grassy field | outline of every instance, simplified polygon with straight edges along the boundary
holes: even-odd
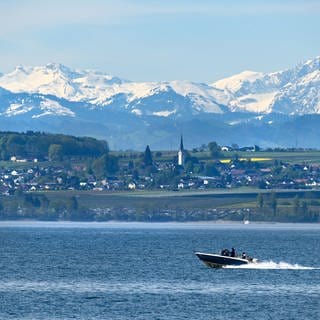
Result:
[[[249,192],[247,188],[246,190],[229,191],[173,192],[115,192],[81,191],[55,191],[39,192],[10,196],[0,196],[1,209],[0,214],[0,219],[20,219],[61,220],[104,221],[111,220],[134,221],[188,221],[211,220],[228,220],[241,221],[249,218],[253,221],[305,222],[320,222],[320,191],[283,191],[276,192],[258,190]],[[259,207],[258,198],[260,192],[263,198],[263,206]],[[47,203],[47,206],[42,207],[40,203]],[[276,208],[271,204],[276,200]],[[46,201],[42,202],[45,197]]]
[[[316,164],[320,164],[320,151],[305,151],[293,152],[289,151],[285,152],[266,152],[262,151],[260,152],[223,152],[220,160],[223,162],[228,162],[236,156],[242,160],[260,161],[273,163],[275,160],[282,161],[286,163],[291,163],[307,164],[311,163]],[[42,162],[34,163],[29,162],[23,163],[8,161],[0,161],[0,168],[28,168],[32,166],[40,166],[44,167],[57,166],[62,166],[66,165],[66,162],[50,162],[46,161]],[[138,162],[142,160],[142,152],[132,151],[123,152],[115,151],[111,151],[110,154],[119,157],[119,162],[120,166],[127,166],[129,161]],[[152,151],[154,161],[159,162],[171,162],[177,155],[177,151]],[[213,160],[209,153],[210,152],[194,152],[190,151],[190,156],[195,157],[204,162]],[[72,161],[68,164],[82,163],[80,159],[76,161]]]
[[[223,152],[221,159],[231,159],[237,156],[244,159],[250,159],[254,160],[259,158],[266,161],[272,161],[277,160],[289,163],[320,163],[320,151],[315,150],[309,151],[297,151],[275,152],[266,151],[252,152]],[[159,151],[161,152],[153,151],[153,157],[156,162],[170,161],[177,155],[177,151]],[[118,156],[122,156],[122,161],[125,162],[130,160],[128,159],[138,159],[141,157],[141,153],[137,152],[114,152],[114,155]],[[210,156],[209,152],[198,152],[188,151],[192,157],[197,157],[200,161],[204,161],[213,160]]]
[[[61,200],[75,196],[80,206],[87,208],[106,208],[110,207],[117,208],[155,209],[156,208],[163,209],[167,208],[176,209],[201,209],[224,208],[251,208],[257,206],[257,197],[258,193],[262,193],[266,198],[271,195],[271,191],[251,190],[244,188],[243,190],[239,189],[235,191],[223,191],[175,192],[159,192],[153,191],[149,192],[145,191],[141,192],[107,192],[85,191],[81,192],[77,191],[47,192],[44,194],[51,200]],[[292,202],[297,195],[302,199],[320,199],[320,191],[280,190],[276,192],[276,197],[281,201]]]
[[[75,196],[79,204],[79,206],[87,208],[106,208],[110,207],[115,208],[156,209],[155,208],[163,209],[167,208],[174,209],[187,209],[198,208],[207,209],[234,204],[239,204],[240,206],[242,202],[254,199],[255,195],[244,196],[242,195],[238,196],[234,195],[231,197],[225,198],[210,194],[196,194],[192,193],[188,194],[170,193],[157,193],[153,192],[149,193],[145,192],[136,194],[124,192],[118,193],[90,192],[73,192],[53,192],[45,193],[50,200],[62,200],[71,196]]]
[[[289,163],[320,163],[320,151],[301,151],[299,152],[242,152],[237,155],[242,158],[268,158],[272,160],[272,161],[277,160]],[[230,152],[231,153],[224,153],[224,156],[227,157],[234,156],[234,153]]]

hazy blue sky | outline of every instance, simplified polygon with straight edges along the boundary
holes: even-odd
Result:
[[[98,69],[131,80],[167,80],[180,79],[204,82],[211,82],[244,70],[267,71],[274,71],[286,68],[313,57],[320,55],[320,1],[316,0],[270,0],[266,1],[252,0],[161,0],[157,1],[149,0],[63,0],[2,0],[0,4],[0,71],[5,72],[11,71],[16,65],[39,65],[51,62],[59,62],[74,68]]]

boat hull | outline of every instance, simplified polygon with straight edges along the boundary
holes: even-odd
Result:
[[[197,256],[203,263],[209,267],[214,268],[221,268],[225,266],[237,266],[249,264],[250,262],[249,260],[236,257],[224,256],[216,254],[205,253],[199,252],[194,252]]]

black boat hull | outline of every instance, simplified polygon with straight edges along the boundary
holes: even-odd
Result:
[[[250,262],[249,260],[236,257],[224,256],[216,254],[205,253],[199,252],[194,252],[197,256],[203,263],[209,267],[214,268],[221,268],[225,266],[237,266],[249,264]]]

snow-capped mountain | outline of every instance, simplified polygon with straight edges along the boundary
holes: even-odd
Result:
[[[0,77],[0,86],[15,93],[27,92],[28,93],[36,93],[46,95],[53,95],[57,97],[72,101],[88,101],[92,100],[93,103],[102,103],[100,101],[113,94],[112,92],[102,95],[105,91],[126,81],[106,74],[97,72],[72,70],[69,68],[60,64],[50,63],[45,66],[37,67],[27,67],[19,66],[12,72],[4,75]]]
[[[295,68],[277,72],[265,74],[261,73],[246,71],[234,76],[220,80],[211,85],[220,89],[229,92],[231,98],[228,105],[232,111],[243,111],[265,113],[270,113],[272,112],[293,115],[298,114],[316,114],[320,113],[320,55],[313,60],[309,60],[296,66]]]
[[[60,64],[51,63],[45,66],[33,67],[18,66],[14,71],[6,74],[0,74],[0,130],[41,130],[53,132],[61,132],[79,135],[90,135],[108,140],[111,146],[126,148],[143,148],[146,136],[161,148],[168,145],[168,140],[186,130],[195,146],[215,138],[225,143],[252,143],[264,145],[286,145],[293,139],[298,142],[302,133],[303,139],[312,145],[312,140],[315,135],[315,128],[319,127],[317,114],[320,118],[320,56],[287,70],[270,73],[248,71],[208,84],[185,81],[133,82],[104,73],[91,70],[73,70]],[[307,137],[308,125],[313,122],[313,132]],[[283,132],[283,127],[291,131],[290,136]]]
[[[108,107],[119,110],[127,110],[137,115],[148,114],[148,115],[165,116],[187,112],[195,113],[204,112],[222,113],[221,105],[228,103],[228,98],[222,90],[203,84],[198,84],[185,81],[159,82],[132,82],[125,80],[106,74],[89,70],[82,71],[72,70],[65,66],[51,63],[43,67],[25,67],[19,66],[12,72],[4,75],[0,77],[0,87],[4,88],[14,93],[26,93],[33,94],[50,95],[70,101],[87,103],[94,107]]]
[[[227,111],[242,111],[260,113],[269,113],[274,112],[286,114],[311,114],[320,112],[320,100],[319,96],[320,82],[320,56],[288,70],[266,74],[258,72],[246,71],[228,78],[220,80],[210,85],[185,81],[157,82],[132,82],[100,72],[90,70],[78,71],[59,64],[52,63],[41,67],[28,67],[18,66],[13,72],[0,76],[0,87],[15,93],[22,93],[48,95],[74,102],[81,102],[90,104],[91,108],[110,108],[118,110],[126,110],[137,115],[146,115],[165,116],[187,114],[212,113],[223,113]],[[9,106],[10,110],[3,115],[14,115],[15,107]],[[54,103],[50,109],[56,110],[61,109]],[[24,103],[20,103],[20,107],[16,108],[20,113]],[[47,98],[41,105],[50,105]],[[60,110],[59,114],[69,114]],[[31,106],[26,106],[27,110]]]

